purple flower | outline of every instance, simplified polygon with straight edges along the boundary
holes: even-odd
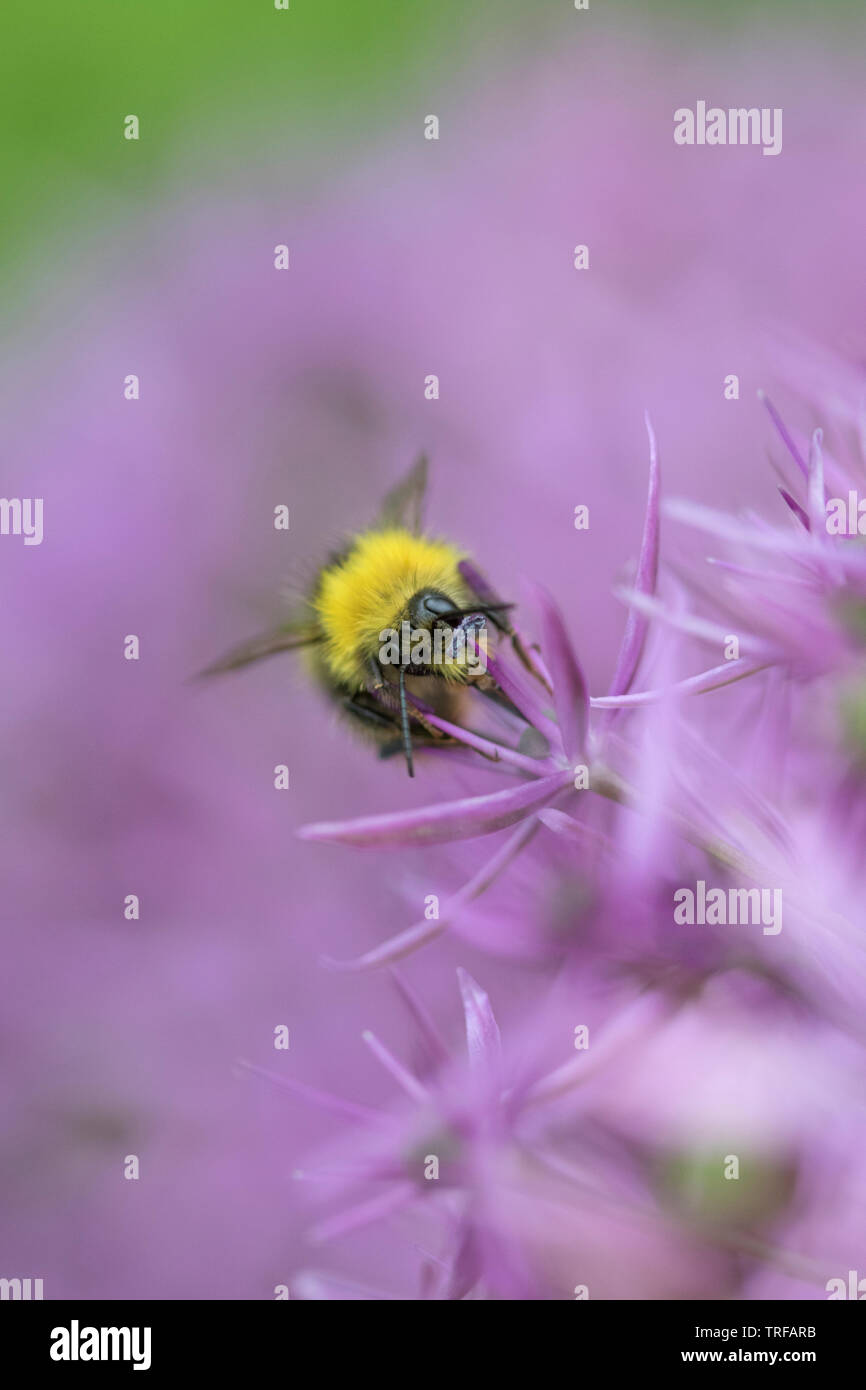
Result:
[[[474,1296],[517,1299],[572,1295],[572,1288],[561,1285],[595,1265],[575,1250],[570,1270],[552,1270],[545,1240],[538,1240],[537,1221],[544,1227],[552,1208],[571,1226],[588,1203],[622,1203],[625,1214],[647,1202],[624,1150],[596,1132],[591,1109],[598,1101],[574,1104],[574,1095],[592,1090],[637,1042],[645,1043],[671,1016],[671,1002],[656,994],[639,994],[623,1001],[614,1023],[591,1050],[552,1068],[543,1059],[555,1032],[563,1036],[564,1001],[551,999],[546,1018],[533,1018],[518,1048],[504,1049],[489,997],[465,970],[458,969],[465,1033],[465,1060],[454,1059],[408,982],[394,976],[423,1042],[424,1065],[416,1072],[407,1068],[373,1032],[365,1031],[362,1038],[403,1095],[401,1107],[376,1112],[249,1067],[339,1116],[351,1127],[313,1166],[296,1174],[296,1179],[328,1203],[328,1215],[312,1228],[311,1239],[320,1244],[344,1239],[366,1227],[414,1213],[414,1222],[434,1248],[418,1241],[418,1297],[456,1299]],[[293,1280],[296,1295],[315,1298],[347,1296],[341,1279],[306,1271]],[[585,1162],[574,1162],[574,1139],[563,1145],[563,1125],[573,1126],[583,1112]],[[355,1296],[388,1298],[387,1290],[360,1289]]]
[[[647,419],[650,447],[650,480],[643,534],[630,608],[609,696],[590,700],[581,666],[571,647],[562,616],[550,597],[536,585],[533,592],[540,615],[541,651],[516,638],[535,666],[531,674],[507,651],[488,658],[488,670],[522,716],[525,726],[513,746],[494,741],[441,719],[424,707],[425,718],[451,737],[488,758],[519,783],[515,788],[404,811],[305,826],[299,832],[303,839],[379,849],[467,840],[514,826],[511,834],[447,901],[435,919],[423,919],[352,962],[327,962],[337,968],[363,970],[394,963],[439,936],[498,878],[543,826],[589,849],[597,838],[579,813],[587,790],[616,801],[640,805],[635,789],[612,767],[620,741],[617,716],[628,707],[640,708],[666,697],[714,690],[761,668],[738,661],[704,672],[662,690],[630,695],[647,637],[659,566],[660,473],[654,432]],[[696,842],[713,855],[748,869],[745,859],[734,849],[721,844],[708,826]],[[590,708],[602,710],[597,727],[590,729]],[[686,819],[674,807],[666,813],[671,824]],[[544,748],[531,756],[520,747]],[[695,838],[695,831],[685,828],[686,838]]]
[[[762,398],[799,476],[784,479],[778,490],[787,508],[787,524],[771,525],[754,513],[738,518],[684,501],[668,503],[667,515],[715,538],[724,548],[727,558],[707,557],[719,579],[708,596],[699,582],[694,587],[706,615],[679,613],[640,595],[632,600],[639,609],[720,650],[733,635],[743,654],[738,670],[746,674],[759,668],[781,667],[795,679],[812,679],[829,674],[845,674],[862,663],[866,633],[866,553],[855,525],[853,538],[847,525],[848,495],[854,493],[866,466],[866,454],[847,467],[835,459],[826,459],[822,430],[816,427],[806,445],[797,442],[768,398]],[[843,531],[831,529],[832,502],[845,512]],[[828,499],[828,481],[834,492]]]
[[[518,638],[536,665],[532,675],[504,653],[488,658],[488,671],[526,722],[518,746],[533,729],[545,753],[531,757],[516,747],[495,743],[445,721],[425,709],[425,716],[439,729],[498,763],[521,782],[516,788],[404,812],[303,827],[301,838],[366,846],[420,845],[476,837],[517,825],[511,836],[449,901],[436,921],[422,921],[352,964],[356,970],[391,963],[441,934],[463,907],[484,891],[533,837],[541,824],[540,814],[578,785],[581,767],[590,778],[581,785],[591,785],[591,772],[583,760],[590,758],[589,701],[584,675],[569,643],[562,617],[550,597],[536,586],[535,595],[541,618],[543,656]],[[636,586],[651,593],[655,584],[658,553],[659,474],[654,436],[649,425],[651,448],[650,487]],[[648,624],[640,616],[629,615],[613,687],[615,694],[628,689],[639,663]]]

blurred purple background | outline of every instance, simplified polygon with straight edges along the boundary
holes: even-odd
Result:
[[[331,1118],[234,1070],[241,1057],[371,1104],[394,1095],[359,1036],[370,1025],[402,1056],[412,1054],[412,1026],[387,976],[345,977],[322,970],[319,954],[354,955],[415,918],[424,892],[447,894],[456,866],[449,849],[371,854],[298,842],[297,826],[495,787],[489,770],[422,765],[414,784],[348,736],[290,656],[208,685],[189,679],[212,658],[269,621],[285,579],[304,585],[333,541],[373,516],[379,496],[423,447],[433,460],[429,523],[467,547],[507,598],[526,574],[557,596],[595,694],[610,680],[625,613],[612,591],[637,551],[646,487],[645,408],[656,425],[667,493],[776,514],[769,430],[755,390],[773,386],[789,409],[778,343],[808,338],[864,364],[864,114],[860,83],[841,57],[770,34],[710,54],[644,40],[599,40],[566,61],[527,55],[517,67],[496,59],[438,100],[442,139],[426,144],[415,113],[323,178],[317,154],[290,146],[284,162],[196,185],[186,172],[150,214],[76,247],[30,287],[3,368],[4,493],[45,498],[45,543],[0,542],[4,736],[0,743],[3,877],[3,1274],[45,1278],[46,1297],[264,1298],[311,1265],[413,1297],[417,1256],[399,1228],[372,1227],[320,1251],[307,1247],[308,1212],[290,1173],[339,1128]],[[699,1133],[706,1090],[727,1058],[719,1093],[736,1092],[738,1121],[794,1085],[853,1107],[848,1144],[864,1131],[837,1052],[810,1033],[808,1079],[796,1028],[767,1041],[760,1018],[719,1042],[737,1015],[719,1004],[664,1043],[650,1072],[633,1060],[600,1106],[653,1130],[669,1123]],[[730,1271],[670,1230],[653,1236],[578,1210],[573,1231],[603,1297],[703,1297],[730,1289]],[[465,964],[491,994],[503,1032],[519,1036],[552,975],[545,962],[521,968],[450,933],[405,966],[444,1031],[459,1047],[461,1020],[453,967]],[[751,148],[679,149],[672,141],[672,110],[716,95],[724,103],[784,108],[784,151],[777,159]],[[815,1290],[778,1271],[755,1281],[751,1295],[815,1296]],[[827,1248],[849,1259],[837,1237],[864,1198],[846,1189],[847,1214]],[[291,271],[274,272],[273,246],[291,246]],[[291,506],[290,533],[273,531],[276,504]],[[126,894],[141,895],[141,921],[123,920]],[[289,764],[291,790],[273,790],[274,764]],[[141,400],[123,400],[123,377],[140,375]],[[574,244],[590,246],[590,270],[572,269]],[[291,1050],[274,1052],[273,1028],[289,1025]],[[123,1180],[123,1156],[140,1157],[140,1181]],[[141,660],[122,659],[127,633],[140,636]],[[590,506],[590,531],[573,530],[576,504]],[[740,401],[723,399],[724,376],[739,375]],[[440,376],[440,400],[423,399],[426,374]],[[585,1012],[605,1014],[586,979]],[[461,851],[464,868],[490,844]]]

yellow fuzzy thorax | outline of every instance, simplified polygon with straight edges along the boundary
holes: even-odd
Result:
[[[400,527],[364,532],[356,537],[346,555],[322,572],[313,603],[323,638],[321,654],[330,675],[342,684],[360,689],[367,681],[365,661],[379,652],[381,631],[398,628],[407,615],[409,601],[417,591],[429,588],[439,590],[461,607],[470,601],[470,595],[457,567],[464,554],[447,543],[420,536]]]

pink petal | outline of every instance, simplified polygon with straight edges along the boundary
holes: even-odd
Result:
[[[729,628],[691,614],[673,612],[659,601],[635,592],[621,591],[620,596],[649,619],[655,618],[681,632],[712,645],[724,647]],[[751,656],[765,660],[770,660],[774,653],[764,643],[751,643],[745,636],[741,641],[741,646]]]
[[[545,827],[556,834],[570,839],[584,847],[602,851],[610,850],[611,844],[607,837],[596,829],[555,808],[549,807],[541,810],[538,814],[538,818]]]
[[[700,504],[681,499],[672,499],[665,503],[663,510],[666,516],[690,526],[734,543],[798,557],[803,555],[803,539],[793,533],[789,534],[769,528],[760,532],[746,521]]]
[[[424,919],[356,959],[344,963],[325,956],[322,963],[332,969],[358,971],[389,965],[410,954],[438,936],[450,926],[465,905],[484,892],[538,830],[539,822],[534,818],[527,818],[471,879],[441,908],[439,918],[435,920]]]
[[[364,817],[342,822],[318,823],[301,827],[297,834],[304,839],[363,846],[380,845],[401,845],[439,843],[489,834],[513,824],[549,801],[570,782],[571,771],[552,774],[520,786],[485,795],[436,804],[415,810]]]
[[[343,1235],[386,1217],[403,1208],[418,1196],[418,1190],[412,1182],[391,1185],[383,1192],[321,1223],[310,1232],[310,1239],[315,1243],[321,1243]]]
[[[779,491],[786,504],[807,531],[811,531],[811,525],[807,513],[793,497],[785,487],[780,486]]]
[[[425,1005],[401,971],[393,967],[390,972],[393,981],[405,1003],[411,1015],[432,1059],[439,1064],[447,1062],[450,1056],[449,1050],[440,1035]]]
[[[584,676],[571,646],[562,617],[552,598],[539,586],[532,586],[540,610],[542,631],[542,647],[553,685],[554,705],[566,756],[578,757],[585,749],[589,712],[588,693]]]
[[[655,594],[659,556],[660,510],[660,470],[655,435],[648,414],[646,422],[650,446],[650,466],[649,487],[641,547],[634,587],[637,592],[647,595]],[[630,688],[639,664],[649,624],[647,619],[634,609],[628,615],[616,669],[609,692],[610,696],[625,694]]]
[[[500,1060],[501,1044],[499,1029],[487,995],[466,971],[458,967],[457,972],[463,1002],[469,1059],[473,1065],[496,1066]]]
[[[309,1085],[290,1076],[284,1077],[246,1061],[237,1062],[239,1068],[297,1096],[325,1111],[337,1114],[342,1117],[366,1123],[379,1120],[384,1113]]]
[[[809,475],[808,498],[809,516],[813,533],[819,536],[826,536],[826,498],[824,482],[824,467],[822,447],[823,433],[821,429],[815,429],[810,445],[809,460]]]
[[[596,697],[591,700],[591,706],[601,708],[624,707],[634,707],[655,702],[673,695],[691,695],[709,692],[748,677],[766,669],[766,665],[753,665],[741,659],[726,662],[721,665],[684,680],[675,683],[667,689],[660,689],[613,697]]]
[[[429,1099],[429,1092],[417,1079],[376,1036],[371,1030],[365,1030],[362,1034],[362,1039],[369,1047],[380,1063],[409,1096],[413,1100],[419,1103],[426,1103]]]
[[[561,733],[551,716],[552,697],[544,692],[542,687],[524,672],[524,668],[501,653],[488,654],[487,663],[488,673],[528,723],[548,737],[553,735],[558,745],[561,741]]]
[[[804,477],[808,477],[808,466],[806,462],[775,407],[763,391],[759,391],[758,396],[767,410],[776,428],[786,447],[800,469]]]
[[[489,758],[507,763],[535,776],[555,765],[551,763],[549,758],[533,759],[505,745],[500,744],[437,716],[429,706],[407,692],[407,698],[410,704],[423,715],[426,722],[451,737]]]

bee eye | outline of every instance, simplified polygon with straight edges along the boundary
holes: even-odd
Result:
[[[455,603],[441,592],[434,590],[424,590],[415,594],[410,601],[409,608],[410,620],[414,626],[430,626],[438,619],[455,613]]]

